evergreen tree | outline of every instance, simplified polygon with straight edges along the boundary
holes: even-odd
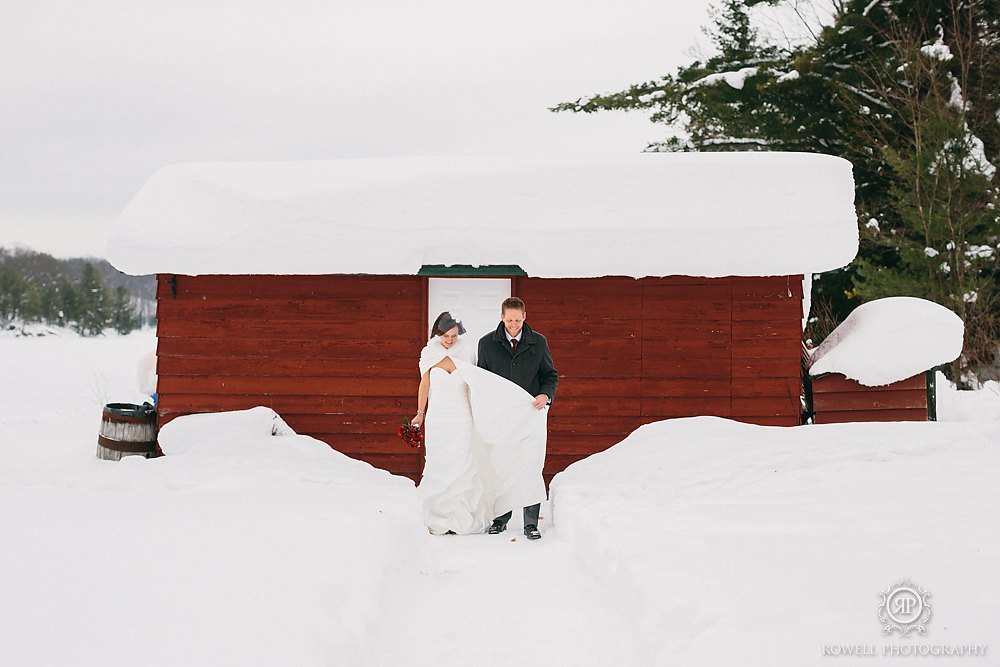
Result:
[[[985,35],[976,34],[981,27],[961,12],[935,6],[936,12],[918,15],[921,20],[903,21],[905,7],[900,7],[875,30],[886,65],[878,70],[864,71],[863,92],[883,102],[889,113],[872,112],[859,102],[857,125],[886,167],[887,196],[865,227],[865,244],[881,251],[885,260],[880,266],[864,256],[856,264],[855,293],[865,299],[904,293],[931,299],[956,311],[967,324],[963,356],[954,366],[952,375],[968,383],[966,368],[980,375],[995,362],[998,327],[998,287],[996,191],[991,182],[996,170],[986,158],[984,141],[970,129],[978,123],[964,94],[973,90],[975,76],[968,61],[983,62],[990,54],[981,52]],[[984,127],[978,122],[984,136],[996,135],[993,122]],[[982,104],[982,96],[977,96],[976,107]]]
[[[27,290],[27,286],[22,275],[16,268],[9,266],[0,266],[0,326],[5,328],[21,316]]]
[[[967,333],[964,355],[951,371],[952,378],[961,379],[966,369],[979,373],[996,364],[998,322],[996,245],[999,237],[994,166],[1000,157],[1000,54],[1000,0],[936,2],[929,0],[848,0],[838,6],[833,22],[808,43],[794,48],[762,43],[749,20],[753,5],[782,3],[778,0],[726,0],[715,14],[710,34],[718,52],[659,80],[635,85],[617,93],[593,96],[555,106],[553,111],[651,110],[653,120],[681,134],[649,145],[646,150],[790,150],[829,153],[847,158],[854,165],[861,243],[858,261],[846,270],[826,273],[814,284],[813,303],[839,321],[863,299],[902,294],[921,296],[942,303],[964,317]]]
[[[111,299],[102,275],[89,261],[84,267],[83,274],[78,291],[79,307],[76,328],[80,334],[95,336],[101,334],[111,323]]]
[[[14,315],[6,317],[0,313],[0,324],[15,318],[28,322],[40,322],[73,327],[79,331],[91,334],[101,330],[101,321],[120,330],[131,330],[139,312],[132,300],[138,295],[140,301],[155,298],[155,280],[153,276],[132,277],[124,275],[102,260],[89,263],[83,259],[58,259],[46,254],[21,248],[11,249],[0,246],[0,311],[17,311]]]
[[[58,321],[60,312],[60,298],[57,284],[53,281],[48,281],[39,286],[38,305],[39,319],[47,323],[55,323]]]
[[[61,276],[59,280],[56,289],[57,302],[59,306],[55,323],[61,326],[67,326],[76,322],[80,316],[80,297],[77,288],[73,286],[65,276]]]
[[[26,322],[37,322],[43,320],[42,308],[43,288],[35,283],[28,283],[21,315],[22,319]]]
[[[114,296],[112,304],[112,325],[119,334],[125,335],[136,329],[139,325],[139,319],[133,307],[131,295],[125,287],[119,286],[114,291]]]

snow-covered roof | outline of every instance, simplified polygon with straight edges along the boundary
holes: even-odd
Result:
[[[871,301],[856,308],[813,352],[809,375],[816,376],[826,373],[839,373],[866,386],[882,386],[905,379],[941,364],[951,362],[961,354],[964,335],[964,323],[958,315],[937,303],[914,297],[891,297]]]
[[[844,159],[813,153],[742,153],[644,153],[607,157],[571,158],[524,156],[404,158],[262,163],[192,163],[167,166],[154,174],[114,222],[109,239],[107,259],[125,273],[234,274],[416,274],[423,265],[517,265],[535,277],[790,275],[835,269],[852,261],[858,249],[852,168]]]

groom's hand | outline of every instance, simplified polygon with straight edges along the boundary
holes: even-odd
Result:
[[[536,396],[533,402],[533,406],[537,409],[542,410],[547,404],[549,399],[546,394],[540,394]]]

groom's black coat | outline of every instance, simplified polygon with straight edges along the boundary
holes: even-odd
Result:
[[[506,336],[504,324],[501,322],[493,333],[488,334],[480,339],[478,349],[478,366],[503,377],[520,386],[533,396],[544,393],[553,401],[558,381],[558,373],[554,366],[546,338],[541,334],[532,330],[526,322],[523,326],[521,339],[517,348],[516,354],[512,354],[510,345]]]

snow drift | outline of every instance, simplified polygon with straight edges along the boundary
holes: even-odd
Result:
[[[616,596],[620,612],[629,615],[649,643],[657,665],[819,665],[825,644],[912,645],[926,640],[884,635],[876,613],[881,593],[902,577],[911,577],[932,593],[936,610],[926,642],[996,644],[1000,573],[995,566],[1000,553],[995,527],[1000,523],[1000,496],[994,483],[1000,467],[1000,426],[972,430],[953,423],[842,424],[787,428],[747,425],[710,416],[664,421],[643,426],[618,445],[570,466],[551,482],[551,501],[559,537],[571,541],[589,570]],[[879,656],[878,664],[911,664],[914,659]]]
[[[10,604],[0,604],[0,624],[4,657],[11,664],[189,664],[268,664],[327,665],[333,657],[357,665],[369,631],[384,610],[385,580],[400,564],[397,554],[423,532],[413,483],[338,453],[319,441],[292,433],[267,407],[245,411],[180,417],[160,431],[163,458],[126,457],[119,463],[93,460],[72,479],[45,483],[44,495],[27,485],[11,490],[22,511],[6,513],[0,525],[6,547],[0,554],[0,587]]]

